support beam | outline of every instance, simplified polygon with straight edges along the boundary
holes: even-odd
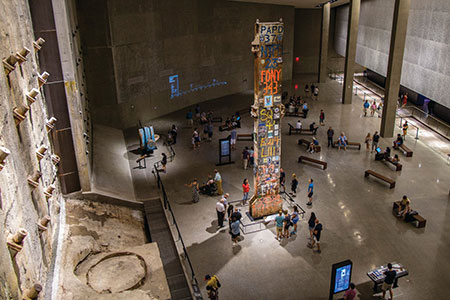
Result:
[[[356,50],[358,31],[360,12],[360,0],[350,0],[349,17],[348,23],[347,40],[346,48],[345,65],[343,88],[342,100],[343,104],[351,104],[353,95],[353,78],[355,66],[355,62]]]
[[[400,86],[401,76],[407,29],[410,6],[411,0],[395,0],[395,4],[391,37],[386,83],[386,87],[384,105],[381,122],[380,135],[383,137],[393,137],[395,122],[396,108]]]
[[[326,80],[327,74],[328,46],[329,34],[330,20],[330,2],[324,4],[322,8],[322,14],[321,37],[321,41],[319,61],[319,71],[318,82],[323,84]]]

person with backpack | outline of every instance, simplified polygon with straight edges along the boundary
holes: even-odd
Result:
[[[212,300],[218,300],[219,298],[219,289],[221,286],[221,284],[217,276],[213,274],[212,278],[208,273],[205,277],[206,285],[206,289],[208,294],[208,298]]]

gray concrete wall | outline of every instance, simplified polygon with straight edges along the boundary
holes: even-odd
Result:
[[[447,88],[450,78],[450,1],[422,0],[412,0],[411,5],[403,64],[401,81],[402,85],[423,95],[445,106],[450,108],[450,99],[447,92]],[[394,5],[394,1],[386,0],[371,0],[361,2],[361,9],[356,62],[386,77]],[[348,6],[337,7],[335,49],[340,54],[345,56],[345,48],[348,12]]]
[[[0,74],[0,145],[9,149],[11,153],[6,159],[5,167],[0,172],[0,299],[22,299],[20,293],[36,283],[41,284],[44,288],[42,294],[45,294],[47,277],[52,267],[53,253],[59,225],[59,207],[62,200],[56,165],[52,164],[53,145],[52,133],[46,133],[45,120],[50,117],[47,111],[45,97],[41,93],[25,115],[25,119],[16,127],[13,116],[13,109],[18,106],[27,105],[26,94],[33,88],[38,88],[37,74],[44,72],[39,67],[32,43],[35,39],[27,0],[18,0],[12,5],[7,1],[0,1],[0,10],[4,16],[0,20],[0,58],[2,59],[26,47],[31,50],[27,61],[6,76],[2,66]],[[23,248],[13,259],[9,252],[6,243],[6,239],[9,233],[14,233],[20,228],[24,228],[29,232],[24,241]],[[45,215],[49,215],[51,220],[48,230],[44,232],[39,232],[36,222]],[[38,170],[42,173],[38,188],[32,188],[27,181],[27,177]],[[47,201],[43,192],[50,184],[56,184],[56,189],[51,198]],[[35,151],[42,145],[48,146],[48,150],[42,159],[38,162]],[[41,51],[46,51],[45,43]]]
[[[294,61],[294,74],[314,74],[318,73],[319,63],[320,44],[321,32],[321,25],[322,13],[321,9],[295,9],[295,30],[294,53],[294,58],[299,56],[299,62]]]
[[[207,100],[244,91],[253,88],[253,57],[249,47],[254,35],[254,22],[258,18],[262,21],[276,21],[283,17],[286,30],[284,43],[283,72],[283,80],[290,80],[292,76],[294,18],[294,7],[243,3],[215,0],[188,0],[184,1],[142,0],[121,1],[117,0],[77,1],[82,44],[85,60],[88,91],[92,102],[93,122],[105,125],[124,128],[136,125],[139,119],[143,122],[193,104]],[[175,94],[171,99],[171,87],[169,83],[169,76],[178,75],[179,91],[186,94]]]

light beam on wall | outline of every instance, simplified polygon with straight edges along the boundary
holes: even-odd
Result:
[[[170,98],[172,99],[176,97],[178,97],[194,92],[205,89],[219,86],[223,85],[227,85],[227,81],[218,81],[214,79],[209,83],[202,85],[195,86],[194,84],[190,84],[189,89],[185,91],[182,91],[179,86],[179,75],[177,74],[175,75],[169,76],[169,82],[171,95]]]

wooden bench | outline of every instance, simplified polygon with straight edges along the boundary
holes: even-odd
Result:
[[[395,166],[396,167],[396,171],[401,171],[402,169],[402,165],[399,163],[394,163],[391,158],[386,158],[385,161]]]
[[[231,126],[223,125],[221,126],[219,126],[219,131],[231,130],[235,128],[239,128],[239,126],[238,125],[234,126],[230,125]]]
[[[300,156],[298,160],[299,164],[300,163],[304,161],[307,161],[318,164],[323,166],[323,170],[325,170],[327,167],[327,162],[322,161],[308,157],[304,156]]]
[[[304,139],[299,139],[298,141],[298,145],[300,145],[304,144],[306,146],[306,150],[307,149],[309,145],[312,141]],[[321,151],[321,146],[319,145],[314,145],[314,151],[318,153],[319,152]]]
[[[303,112],[285,112],[285,116],[288,117],[300,117],[305,118],[305,117]]]
[[[369,177],[369,175],[371,175],[385,182],[390,184],[390,187],[391,189],[395,187],[395,182],[394,180],[384,176],[372,170],[366,170],[365,173],[365,177]]]
[[[222,123],[223,122],[222,117],[213,117],[211,120],[211,122],[215,123],[213,122]]]
[[[348,142],[346,142],[347,144],[346,146],[347,148],[353,146],[358,148],[358,150],[361,150],[361,143],[353,142],[346,141]],[[338,141],[335,141],[334,143],[334,147],[338,147]]]
[[[253,134],[237,134],[237,141],[253,141]]]
[[[412,222],[416,223],[416,227],[419,228],[424,228],[426,224],[426,219],[419,215],[420,214],[414,214],[416,215],[411,215],[408,217],[412,218],[411,224]],[[398,215],[398,210],[400,206],[401,201],[395,201],[397,202],[393,202],[393,206],[392,211],[393,215],[397,217],[397,218],[401,218]]]
[[[410,150],[404,143],[395,149],[400,150],[406,154],[406,157],[411,157],[413,156],[413,152],[414,151]]]
[[[289,123],[288,122],[289,130],[289,135],[292,135],[292,133],[296,133],[300,134],[302,130],[303,129],[298,129]]]

